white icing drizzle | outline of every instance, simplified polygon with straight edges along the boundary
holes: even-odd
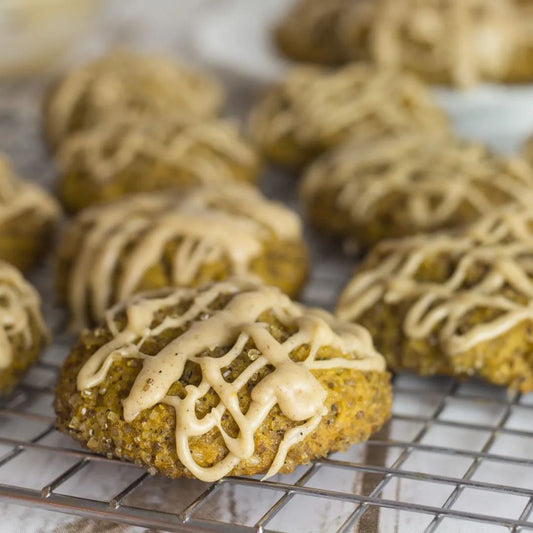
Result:
[[[216,188],[199,187],[184,195],[160,194],[135,195],[121,201],[88,209],[76,219],[64,241],[67,249],[76,250],[68,282],[67,297],[73,316],[72,326],[76,331],[90,322],[90,316],[102,318],[105,310],[112,304],[127,297],[137,290],[144,274],[151,267],[161,262],[166,243],[181,237],[181,241],[171,262],[172,285],[189,285],[204,264],[223,259],[229,261],[232,275],[250,275],[250,262],[263,251],[263,243],[270,238],[297,242],[301,239],[301,225],[297,216],[280,204],[268,201],[254,188],[241,184],[220,186]],[[76,239],[71,242],[70,234]]]
[[[63,173],[73,172],[85,172],[83,179],[102,184],[109,183],[119,173],[134,164],[136,160],[145,158],[170,167],[177,171],[177,182],[180,172],[195,177],[196,182],[218,183],[235,179],[236,175],[234,167],[251,170],[258,166],[257,156],[252,147],[245,142],[234,125],[228,121],[187,118],[182,115],[159,117],[144,116],[130,112],[112,115],[91,128],[70,136],[61,146],[58,152],[58,159]]]
[[[47,339],[49,334],[42,317],[40,309],[41,301],[38,293],[23,277],[18,270],[4,261],[0,261],[0,371],[10,366],[14,356],[12,344],[14,338],[21,336],[25,348],[30,349],[36,343],[40,344],[41,340],[33,338],[32,326],[36,328],[39,335]]]
[[[297,145],[305,148],[322,149],[336,144],[347,137],[359,139],[375,139],[393,132],[419,130],[427,131],[448,129],[448,123],[443,113],[435,106],[427,89],[412,76],[386,69],[380,69],[361,63],[355,63],[335,71],[306,67],[299,67],[290,72],[283,82],[271,90],[252,112],[250,125],[252,133],[260,145],[271,146],[281,142],[288,138]]]
[[[193,72],[163,57],[122,52],[114,52],[69,73],[61,80],[48,101],[47,118],[47,127],[52,141],[57,142],[70,133],[72,117],[78,110],[78,106],[84,106],[92,123],[115,111],[134,110],[141,112],[161,113],[166,114],[178,111],[184,111],[199,117],[213,116],[221,104],[223,94],[220,86],[208,76]]]
[[[136,296],[129,301],[108,311],[106,321],[113,338],[96,351],[84,364],[77,376],[78,391],[93,387],[103,383],[115,357],[143,359],[142,368],[123,404],[125,422],[131,422],[144,410],[161,403],[173,406],[176,414],[176,449],[179,460],[198,479],[210,482],[229,474],[241,461],[251,459],[255,452],[254,435],[276,404],[290,420],[302,423],[285,434],[266,477],[272,476],[283,466],[288,450],[316,429],[327,410],[325,403],[327,393],[310,371],[331,368],[341,368],[381,372],[385,370],[384,359],[375,351],[369,333],[358,325],[340,323],[327,313],[306,308],[291,301],[277,289],[233,279],[223,282],[196,289],[168,289]],[[191,452],[188,439],[206,434],[216,428],[220,433],[229,452],[223,460],[209,467],[198,465]],[[185,364],[189,361],[198,364],[203,376],[198,386],[187,385],[185,398],[167,395],[170,387],[182,377]],[[223,369],[231,366],[250,340],[255,345],[257,356],[231,384],[224,379]],[[142,352],[144,341],[168,330],[187,326],[186,330],[171,341],[154,356]],[[246,413],[242,413],[237,394],[253,376],[268,365],[275,368],[251,390],[251,403]],[[260,322],[261,315],[269,310],[286,327],[293,327],[297,330],[282,343],[270,333],[268,324]],[[221,400],[203,419],[196,416],[196,403],[212,389]],[[168,314],[160,324],[154,323],[156,312],[190,301],[188,309],[179,316]],[[227,411],[240,429],[236,438],[228,435],[221,424],[222,417]],[[316,359],[322,346],[328,346],[339,350],[350,358]],[[296,362],[291,359],[291,352],[302,346],[309,346],[309,354],[303,362]],[[124,308],[128,322],[121,331],[116,328],[116,317]],[[219,297],[227,295],[231,297],[221,310],[211,309]],[[206,351],[228,346],[226,353],[220,357],[211,357]]]
[[[390,197],[397,197],[396,203],[403,208],[405,218],[421,230],[430,230],[448,223],[465,204],[479,215],[486,213],[495,207],[515,201],[524,205],[531,205],[533,201],[533,171],[525,161],[518,159],[506,160],[491,153],[481,145],[450,139],[433,139],[414,134],[404,134],[399,136],[386,138],[369,146],[349,143],[326,154],[311,165],[303,179],[301,190],[304,201],[308,204],[318,201],[325,190],[336,191],[336,205],[356,224],[369,223],[379,210],[380,203]]]
[[[516,10],[510,0],[455,0],[451,1],[417,0],[382,0],[376,12],[371,32],[372,57],[380,64],[390,67],[406,67],[430,74],[441,71],[448,73],[452,82],[461,86],[470,86],[484,78],[500,78],[505,75],[517,45],[517,26],[519,21]]]
[[[43,190],[36,186],[27,182],[23,181],[16,177],[11,166],[6,158],[0,154],[0,226],[13,219],[27,213],[31,213],[41,218],[45,221],[55,220],[59,218],[60,214],[60,209],[56,201],[48,194]]]
[[[368,309],[380,302],[390,305],[407,305],[408,309],[402,319],[403,332],[410,339],[425,339],[436,333],[440,349],[449,357],[463,353],[482,342],[498,337],[525,320],[533,320],[533,214],[529,208],[512,205],[484,217],[460,234],[422,235],[406,239],[386,241],[376,247],[365,266],[358,271],[340,297],[337,314],[343,320],[360,320]],[[445,281],[422,280],[417,273],[424,263],[440,256],[444,257],[454,266]],[[479,309],[487,309],[495,312],[495,316],[475,325],[465,326],[468,315]],[[474,280],[470,278],[473,267],[480,270],[479,278]]]

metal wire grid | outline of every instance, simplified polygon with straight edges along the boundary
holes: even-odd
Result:
[[[512,485],[498,472],[498,481],[488,481],[476,475],[483,464],[519,467],[526,479],[532,479],[533,453],[513,455],[499,453],[497,443],[503,438],[526,439],[525,450],[533,450],[533,429],[513,422],[519,409],[525,421],[533,412],[533,399],[515,394],[508,396],[498,389],[477,384],[459,384],[447,379],[429,380],[399,376],[395,381],[396,400],[392,421],[369,442],[299,469],[291,476],[280,476],[262,483],[257,478],[235,477],[208,484],[188,480],[171,482],[145,473],[136,466],[95,455],[78,447],[55,431],[51,407],[54,378],[72,339],[59,336],[54,346],[11,397],[0,406],[0,498],[17,503],[147,527],[172,531],[298,531],[296,515],[311,504],[320,509],[327,502],[334,504],[319,530],[343,532],[376,529],[385,523],[402,524],[390,514],[409,513],[424,517],[411,531],[444,531],[451,519],[498,526],[514,532],[532,528],[533,490],[530,483]],[[480,512],[457,505],[466,491],[477,491],[481,500],[491,493],[520,505],[519,513],[505,516],[493,515],[490,506]],[[391,492],[391,486],[400,483],[445,486],[447,495],[441,505],[426,504],[417,499],[404,498],[401,491]],[[93,497],[76,494],[77,488],[93,476],[90,471],[102,468],[119,482],[106,496]],[[43,465],[55,464],[59,458],[63,461],[46,482],[17,481],[16,473],[21,464],[32,462],[37,470]],[[453,447],[427,438],[435,429],[475,434],[476,447]],[[468,465],[461,475],[443,474],[431,469],[433,461],[425,460],[415,470],[408,465],[415,454],[437,457],[450,464],[460,461]],[[309,300],[333,291],[340,279],[325,276],[322,269],[322,276],[313,280],[308,295]],[[245,521],[238,509],[231,510],[246,493],[249,508]],[[458,401],[461,405],[461,420],[446,412]],[[480,408],[495,421],[476,420]],[[411,436],[400,437],[406,424],[411,428]],[[159,500],[145,500],[146,494],[159,493]],[[354,478],[348,486],[339,479]]]

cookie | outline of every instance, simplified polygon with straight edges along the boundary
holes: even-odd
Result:
[[[37,186],[22,180],[16,175],[7,158],[0,154],[0,260],[4,260],[25,271],[36,264],[49,247],[53,232],[61,214],[59,206],[51,196]]]
[[[343,64],[351,61],[363,59],[378,65],[414,73],[430,83],[468,87],[484,81],[522,82],[533,79],[533,31],[530,2],[507,0],[459,0],[452,2],[444,0],[349,0],[333,2],[320,2],[316,0],[303,0],[284,18],[275,33],[279,49],[290,58],[302,61],[331,64]]]
[[[397,132],[416,131],[427,133],[447,131],[449,126],[444,113],[437,107],[425,86],[411,75],[398,73],[391,70],[377,68],[364,64],[353,64],[335,71],[310,67],[296,68],[280,83],[271,89],[256,105],[251,114],[250,121],[251,134],[257,145],[267,157],[281,164],[294,167],[302,166],[326,150],[350,138],[360,141],[371,141]]]
[[[201,187],[185,193],[145,194],[135,195],[116,202],[92,207],[81,212],[68,227],[59,245],[57,275],[59,291],[72,313],[74,330],[103,318],[108,307],[138,291],[174,285],[193,286],[235,275],[253,275],[270,284],[278,286],[290,295],[296,295],[305,283],[308,267],[307,250],[302,238],[301,223],[296,214],[280,204],[267,200],[254,187],[242,185],[228,185],[215,188]]]
[[[61,176],[59,188],[62,202],[69,211],[77,211],[92,204],[117,198],[129,193],[154,191],[202,183],[219,184],[234,181],[254,182],[259,171],[259,159],[253,147],[240,134],[238,130],[231,122],[214,119],[199,120],[181,115],[162,117],[146,116],[129,113],[115,113],[89,129],[73,134],[66,139],[57,152],[57,158]]]
[[[390,417],[391,391],[382,356],[374,350],[370,336],[363,328],[337,321],[330,314],[294,303],[277,289],[247,281],[233,279],[192,289],[180,288],[141,294],[110,310],[102,327],[84,332],[62,367],[55,400],[58,428],[94,452],[134,462],[153,472],[172,477],[194,477],[210,483],[228,475],[290,473],[296,466],[368,438]]]
[[[51,145],[56,147],[70,134],[96,124],[111,113],[129,111],[138,113],[164,115],[180,112],[203,118],[214,116],[222,105],[223,91],[217,82],[206,75],[195,72],[164,57],[123,52],[114,52],[69,72],[48,91],[44,103],[43,113],[45,133]]]
[[[44,323],[41,311],[41,301],[38,293],[23,277],[17,269],[4,261],[0,260],[0,395],[6,395],[13,389],[30,366],[35,363],[41,351],[48,341],[49,333]]]
[[[368,50],[365,37],[368,24],[367,17],[373,10],[374,0],[367,0],[355,2],[347,0],[298,0],[275,28],[274,37],[275,42],[282,53],[290,58],[298,61],[329,65],[343,64],[346,60],[346,53],[339,30],[348,4],[352,3],[357,9],[359,17],[359,25],[351,27],[351,36],[354,42],[359,37],[360,59],[364,59]]]
[[[310,166],[302,180],[300,194],[307,216],[317,228],[350,238],[364,249],[381,240],[457,227],[468,224],[497,207],[513,202],[533,206],[533,170],[523,159],[504,159],[481,145],[452,138],[433,138],[416,135],[401,135],[368,145],[348,143],[326,154]]]

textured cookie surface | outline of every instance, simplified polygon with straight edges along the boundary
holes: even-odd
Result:
[[[286,165],[299,166],[308,162],[322,152],[350,138],[360,141],[371,141],[387,135],[410,131],[429,132],[446,132],[449,124],[443,113],[435,105],[428,90],[414,77],[391,70],[372,67],[361,63],[350,65],[335,71],[309,67],[302,67],[292,70],[283,81],[266,93],[253,110],[250,119],[250,131],[257,144],[269,158]]]
[[[217,184],[235,181],[255,181],[259,165],[258,157],[251,145],[242,138],[237,129],[232,123],[213,119],[200,120],[179,114],[163,117],[159,116],[149,117],[133,113],[119,112],[106,117],[103,121],[87,130],[71,135],[61,146],[57,154],[62,176],[60,186],[62,201],[69,210],[76,211],[89,205],[122,196],[128,193],[153,191],[202,183]]]
[[[23,270],[27,270],[37,262],[48,248],[54,228],[60,216],[60,207],[48,193],[36,186],[17,177],[8,161],[0,153],[0,260],[4,260]]]
[[[531,209],[513,205],[485,216],[466,230],[455,234],[421,235],[406,239],[386,241],[376,247],[357,270],[340,298],[337,314],[341,319],[352,320],[365,326],[373,335],[374,341],[392,369],[414,371],[424,375],[446,374],[461,378],[475,376],[496,384],[527,392],[533,390],[533,220]]]
[[[309,309],[292,302],[276,288],[233,279],[195,289],[168,289],[139,295],[108,312],[104,326],[94,331],[85,331],[63,366],[57,390],[55,405],[58,427],[94,451],[133,461],[149,469],[171,477],[196,477],[205,481],[214,481],[226,475],[291,472],[297,465],[368,438],[389,416],[391,401],[389,381],[382,357],[374,349],[369,334],[359,326],[342,323],[323,311]]]
[[[163,57],[122,52],[115,52],[85,65],[68,73],[51,88],[44,103],[44,126],[48,139],[53,146],[58,146],[69,134],[96,124],[111,113],[129,111],[141,113],[166,115],[170,113],[181,112],[200,117],[207,117],[215,115],[222,103],[223,93],[217,82],[205,75],[193,72]]]
[[[179,285],[193,286],[234,275],[252,275],[293,295],[298,293],[305,281],[307,273],[307,252],[302,237],[300,220],[294,213],[280,204],[266,200],[254,187],[236,184],[216,187],[199,187],[184,193],[158,193],[134,195],[112,203],[95,206],[82,211],[67,229],[59,249],[57,278],[60,291],[72,311],[74,328],[78,329],[95,320],[100,320],[109,306],[140,290]]]
[[[533,170],[523,159],[506,160],[492,153],[481,145],[449,138],[423,138],[419,135],[403,135],[382,140],[371,145],[348,144],[326,154],[311,165],[302,180],[301,191],[302,201],[311,220],[317,227],[355,239],[360,246],[367,247],[385,238],[401,237],[421,232],[430,232],[445,228],[454,228],[470,223],[499,206],[515,201],[526,206],[533,205]]]
[[[16,268],[0,260],[0,394],[8,394],[18,382],[25,372],[37,359],[41,350],[48,341],[48,331],[43,321],[40,308],[41,300],[36,290],[27,282]]]
[[[282,53],[298,61],[332,65],[345,63],[349,54],[354,59],[366,59],[369,53],[368,40],[368,29],[374,15],[376,0],[359,0],[355,1],[339,0],[304,0],[296,2],[277,27],[275,33],[275,40]],[[349,32],[349,40],[352,52],[348,54],[343,32],[345,25],[343,21],[347,14],[350,3],[353,10]]]

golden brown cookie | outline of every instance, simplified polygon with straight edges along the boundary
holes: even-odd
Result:
[[[92,204],[117,198],[129,193],[154,191],[203,183],[216,185],[233,181],[255,181],[259,170],[259,158],[252,146],[241,136],[236,126],[230,122],[215,119],[199,120],[181,115],[172,115],[164,117],[146,116],[129,113],[114,113],[96,125],[68,137],[56,153],[61,173],[60,194],[64,205],[71,211],[77,211]]]
[[[223,92],[218,83],[205,74],[196,73],[164,57],[123,52],[114,52],[69,72],[49,90],[44,103],[44,124],[46,135],[52,146],[57,146],[70,134],[95,124],[110,114],[120,111],[131,111],[139,113],[165,115],[179,112],[198,117],[213,117],[222,105]]]
[[[167,289],[139,295],[110,310],[101,328],[84,332],[62,367],[55,402],[58,428],[93,451],[135,462],[151,471],[171,477],[193,477],[210,482],[228,475],[243,475],[289,473],[298,465],[366,439],[390,417],[391,391],[383,357],[374,350],[370,336],[362,327],[337,321],[328,313],[294,303],[278,289],[238,279],[233,279],[192,289]]]
[[[92,207],[82,211],[67,229],[59,246],[57,277],[60,293],[71,309],[74,330],[104,317],[107,308],[141,290],[180,285],[193,286],[235,275],[252,275],[293,295],[297,295],[306,280],[308,268],[307,250],[302,237],[301,223],[297,215],[281,204],[267,200],[254,187],[236,184],[216,187],[200,187],[185,193],[138,194],[116,202]]]
[[[495,384],[526,392],[533,391],[533,352],[532,348],[533,314],[533,220],[531,208],[512,205],[485,216],[466,230],[455,234],[421,235],[406,239],[385,241],[374,248],[357,271],[340,298],[337,314],[341,319],[357,322],[368,328],[378,349],[384,354],[391,369],[413,371],[423,375],[446,374],[459,378],[478,377]]]
[[[37,262],[49,247],[54,228],[61,214],[59,206],[49,194],[35,185],[22,180],[16,176],[8,160],[0,153],[0,260],[8,261],[20,269],[27,270]]]
[[[416,73],[431,83],[447,83],[464,87],[471,86],[484,80],[506,80],[512,56],[516,48],[516,35],[517,13],[511,0],[458,0],[451,2],[444,0],[383,0],[373,28],[373,57],[378,64],[403,68]]]
[[[276,28],[274,34],[275,40],[281,52],[292,59],[299,61],[332,65],[346,63],[347,51],[343,41],[343,34],[341,30],[348,8],[352,11],[351,23],[349,30],[350,42],[353,46],[353,51],[351,55],[353,59],[366,59],[368,55],[368,28],[377,2],[373,0],[300,0],[295,3]]]
[[[448,131],[448,122],[443,112],[437,107],[425,86],[412,76],[361,64],[353,64],[338,70],[329,70],[310,67],[302,67],[295,69],[280,83],[271,89],[256,105],[250,117],[250,131],[257,144],[267,157],[284,165],[300,166],[308,162],[326,150],[350,138],[360,141],[370,141],[395,133],[407,131],[444,132]]]
[[[365,58],[379,65],[414,72],[429,83],[447,84],[467,87],[486,80],[510,82],[533,80],[533,29],[530,2],[507,0],[366,0],[327,2],[303,0],[284,18],[277,31],[277,41],[282,51],[293,59],[330,64],[340,64]]]
[[[23,277],[17,269],[4,261],[0,260],[0,396],[9,393],[14,387],[29,367],[35,363],[42,349],[47,343],[49,335],[41,313],[41,301],[38,293]]]
[[[312,223],[318,228],[349,237],[365,248],[385,238],[401,237],[421,232],[431,232],[447,228],[454,228],[470,223],[499,206],[513,202],[533,206],[533,170],[523,159],[508,160],[496,155],[481,145],[452,138],[423,138],[418,135],[402,135],[371,144],[349,143],[326,154],[310,166],[303,178],[300,191],[302,202]]]

